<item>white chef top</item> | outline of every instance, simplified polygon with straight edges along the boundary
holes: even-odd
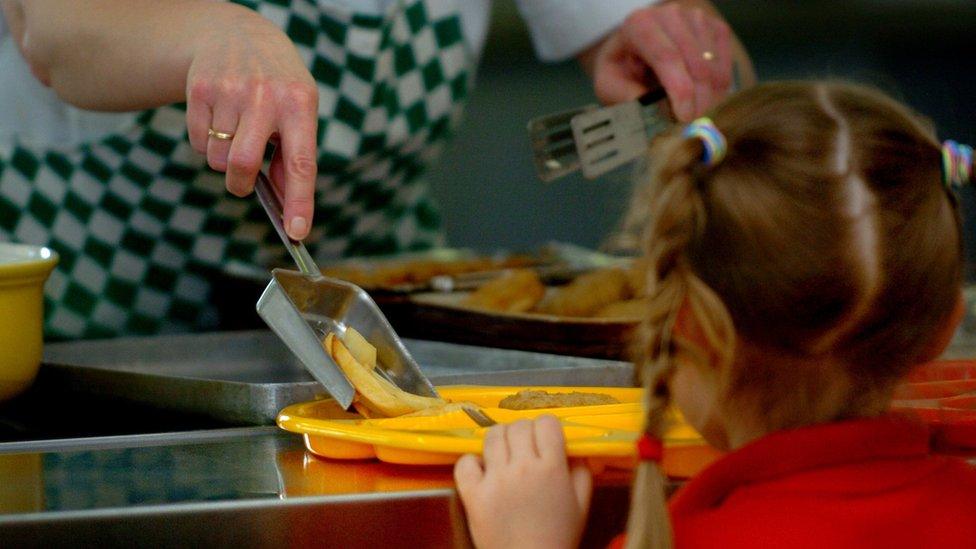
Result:
[[[105,135],[131,126],[135,113],[102,113],[80,110],[61,101],[54,92],[37,81],[19,52],[0,12],[0,148],[9,145],[14,137],[26,145],[43,145],[69,148],[79,143],[96,140]],[[616,27],[632,11],[657,0],[515,0],[528,26],[539,58],[544,61],[558,61],[574,56]],[[483,47],[489,20],[490,0],[458,0],[464,38],[473,53],[479,54]],[[376,14],[384,13],[387,7],[400,0],[317,0],[324,4],[339,5],[359,12]]]

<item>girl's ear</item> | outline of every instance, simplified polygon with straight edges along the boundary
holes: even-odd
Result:
[[[966,309],[965,298],[960,290],[955,307],[945,323],[938,332],[935,333],[933,338],[929,345],[919,358],[918,363],[924,363],[937,359],[945,350],[948,346],[955,332],[965,315]]]
[[[690,305],[686,299],[681,306],[676,317],[673,336],[674,340],[683,342],[686,348],[689,346],[700,354],[700,358],[704,361],[706,366],[713,367],[718,363],[718,353],[709,342],[696,317]]]

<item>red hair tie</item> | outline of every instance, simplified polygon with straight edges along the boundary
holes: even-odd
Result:
[[[641,461],[653,461],[658,462],[662,459],[663,445],[659,439],[652,437],[645,432],[637,441],[637,446],[638,456]]]

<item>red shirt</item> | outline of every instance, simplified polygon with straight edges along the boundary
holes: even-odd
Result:
[[[841,422],[773,433],[749,444],[714,463],[677,492],[669,504],[676,547],[762,547],[817,548],[854,547],[861,548],[976,547],[976,468],[957,458],[931,455],[927,427],[909,419],[891,415],[879,418]]]

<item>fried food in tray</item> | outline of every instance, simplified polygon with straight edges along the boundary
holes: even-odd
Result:
[[[546,289],[537,275],[534,271],[525,269],[510,270],[499,277],[484,284],[469,295],[462,301],[462,305],[470,308],[509,313],[519,313],[528,311],[534,308],[544,296]]]
[[[614,318],[641,319],[649,306],[649,299],[643,298],[637,298],[613,302],[602,307],[595,312],[592,316],[595,318]]]
[[[627,270],[628,282],[631,294],[635,297],[647,296],[648,271],[650,264],[649,260],[645,257],[642,257],[634,259]]]
[[[453,253],[447,257],[430,257],[374,260],[360,259],[322,268],[323,275],[350,282],[368,290],[377,289],[399,291],[409,291],[415,286],[424,284],[438,276],[455,276],[464,274],[526,267],[538,264],[540,260],[527,255],[513,255],[502,257],[458,257]]]
[[[475,291],[458,300],[453,301],[454,306],[502,314],[544,315],[577,319],[598,319],[636,321],[643,317],[649,301],[643,295],[645,266],[639,261],[630,266],[598,269],[580,275],[565,285],[546,288],[536,271],[528,269],[514,270],[483,285]]]
[[[623,269],[611,268],[598,270],[581,275],[567,285],[558,288],[548,294],[535,308],[536,312],[558,316],[583,317],[589,317],[610,303],[631,298],[628,274]]]

